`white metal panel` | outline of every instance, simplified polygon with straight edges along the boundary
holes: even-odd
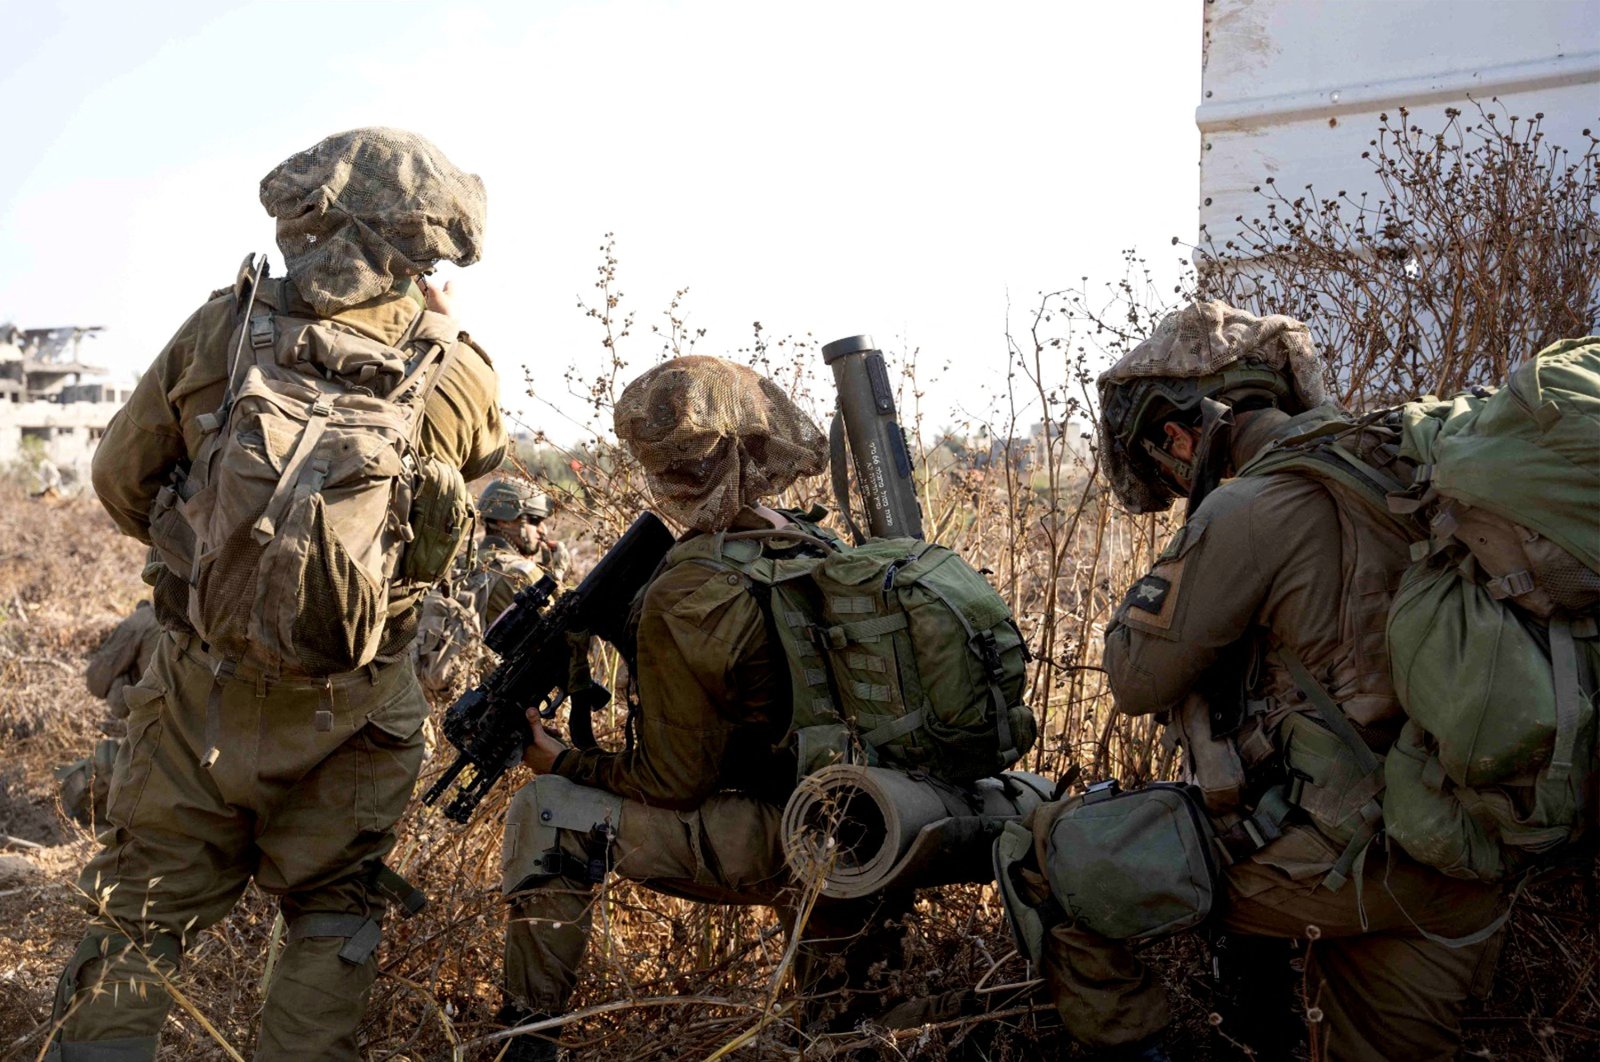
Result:
[[[1221,247],[1239,229],[1235,217],[1260,217],[1264,208],[1254,189],[1270,176],[1291,197],[1312,183],[1320,196],[1376,190],[1370,164],[1360,156],[1377,132],[1379,114],[1409,107],[1409,123],[1430,131],[1443,127],[1447,106],[1475,116],[1474,99],[1505,121],[1542,113],[1547,143],[1586,147],[1583,131],[1600,125],[1600,3],[1595,0],[1205,0],[1202,99],[1196,115],[1201,134],[1200,227]]]

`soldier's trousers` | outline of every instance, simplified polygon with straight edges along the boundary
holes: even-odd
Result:
[[[104,845],[79,878],[95,918],[59,983],[55,1016],[60,1028],[51,1050],[63,1061],[128,1062],[155,1057],[159,1032],[173,1001],[168,985],[185,949],[232,908],[250,880],[278,899],[288,932],[266,994],[256,1059],[356,1059],[356,1031],[377,968],[373,954],[385,905],[373,874],[394,843],[393,826],[409,800],[422,757],[426,703],[409,666],[389,665],[313,683],[269,682],[242,671],[224,685],[209,728],[207,705],[215,681],[208,656],[166,638],[138,686],[128,688],[129,732],[113,768]],[[221,754],[209,770],[201,762],[213,741]],[[332,729],[318,730],[315,715],[332,711]]]
[[[1461,1011],[1470,997],[1486,990],[1500,946],[1499,934],[1482,943],[1456,948],[1428,940],[1421,930],[1445,938],[1467,936],[1490,924],[1499,913],[1500,888],[1452,879],[1378,844],[1369,852],[1359,900],[1354,880],[1334,892],[1319,884],[1336,852],[1313,830],[1299,826],[1250,860],[1228,868],[1221,927],[1238,935],[1306,940],[1304,991],[1315,1058],[1332,1062],[1437,1062],[1455,1059],[1459,1047]],[[1087,1045],[1110,1046],[1135,1042],[1157,1034],[1169,1021],[1168,1003],[1158,978],[1124,945],[1062,923],[1046,935],[1044,967],[1049,988],[1069,1033]]]
[[[714,795],[693,811],[673,811],[612,797],[614,838],[609,855],[609,871],[666,894],[705,903],[771,906],[787,932],[794,931],[804,889],[789,876],[781,848],[780,808],[748,796]],[[546,805],[567,791],[594,792],[561,779],[544,777],[527,784],[514,797],[508,813],[503,868],[509,910],[505,970],[507,995],[532,1011],[553,1014],[566,1012],[591,931],[597,874],[585,874],[585,867],[605,870],[605,845],[576,830],[541,831],[541,794]],[[797,989],[808,1000],[798,1020],[846,1026],[881,1009],[881,988],[868,974],[874,964],[897,968],[903,919],[912,910],[911,892],[897,892],[863,900],[835,901],[819,898],[805,922],[795,961]],[[558,838],[560,856],[550,856],[552,838]]]

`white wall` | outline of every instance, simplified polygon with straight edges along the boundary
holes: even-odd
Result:
[[[1204,0],[1202,98],[1196,117],[1201,134],[1199,222],[1219,247],[1237,230],[1234,216],[1260,217],[1265,207],[1253,188],[1270,175],[1291,198],[1312,182],[1320,195],[1377,190],[1369,164],[1360,158],[1377,131],[1379,113],[1408,106],[1412,123],[1430,131],[1442,127],[1447,106],[1475,114],[1468,97],[1482,102],[1501,119],[1543,112],[1546,142],[1580,149],[1588,143],[1581,130],[1600,130],[1600,0]]]

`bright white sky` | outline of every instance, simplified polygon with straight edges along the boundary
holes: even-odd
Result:
[[[575,308],[590,293],[604,232],[617,233],[621,286],[643,330],[685,285],[691,326],[708,329],[696,352],[717,353],[748,345],[755,319],[773,336],[812,333],[820,342],[868,331],[892,354],[919,346],[924,365],[955,365],[925,405],[939,424],[986,405],[980,395],[1004,377],[1007,298],[1020,325],[1039,291],[1121,274],[1120,248],[1139,247],[1175,276],[1173,237],[1194,234],[1201,13],[1199,0],[948,3],[687,0],[489,3],[58,3],[0,0],[7,47],[0,65],[5,160],[0,166],[0,318],[28,327],[103,323],[109,332],[85,347],[86,359],[132,376],[212,289],[227,284],[247,251],[277,249],[255,190],[272,165],[332,132],[361,125],[406,126],[434,139],[456,164],[483,176],[491,203],[484,261],[456,274],[461,319],[502,368],[503,404],[562,439],[577,430],[521,391],[525,365],[540,394],[577,415],[581,404],[565,399],[564,368],[602,356],[598,329]],[[645,361],[656,347],[641,335],[633,354]]]

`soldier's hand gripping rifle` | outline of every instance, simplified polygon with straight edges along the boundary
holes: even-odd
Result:
[[[830,434],[830,460],[836,506],[858,545],[867,537],[852,520],[849,505],[845,439],[851,454],[871,536],[923,538],[922,521],[906,436],[897,422],[893,395],[884,358],[869,336],[861,335],[838,340],[822,347],[823,359],[834,372],[838,403]]]
[[[588,635],[599,636],[614,645],[621,644],[631,600],[652,575],[675,539],[654,513],[640,515],[578,586],[550,602],[557,585],[549,575],[522,591],[485,634],[485,643],[501,657],[501,663],[483,682],[456,701],[445,714],[442,733],[460,754],[422,799],[432,806],[461,778],[460,787],[443,811],[447,818],[464,824],[490,789],[519,760],[532,737],[525,710],[537,705],[543,718],[551,718],[566,703],[571,740],[579,749],[596,747],[590,714],[610,700],[610,692],[587,678]]]

